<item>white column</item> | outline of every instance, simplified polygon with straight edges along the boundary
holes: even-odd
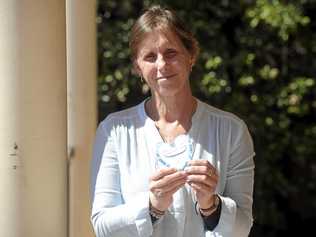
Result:
[[[18,218],[20,209],[21,193],[21,188],[19,182],[21,174],[21,170],[19,161],[20,157],[19,150],[17,146],[18,141],[17,130],[17,83],[17,52],[16,48],[17,44],[17,33],[16,10],[17,6],[16,1],[0,1],[0,132],[0,217],[0,236],[8,236],[13,237],[20,236],[21,230],[21,220]]]
[[[4,31],[1,24],[5,23],[5,34],[0,34],[1,43],[0,66],[1,88],[1,132],[1,148],[1,166],[0,176],[1,188],[0,201],[1,209],[0,236],[17,237],[67,237],[67,113],[66,67],[65,0],[2,0],[0,6],[1,16],[0,31]],[[3,189],[1,183],[5,184]]]
[[[90,205],[89,194],[90,162],[97,121],[96,62],[96,0],[67,0],[67,55],[68,111],[68,140],[70,161],[69,166],[69,205],[70,209],[69,216],[69,237],[85,237],[94,236],[90,222]]]

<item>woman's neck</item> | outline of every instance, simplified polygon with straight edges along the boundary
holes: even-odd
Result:
[[[197,107],[197,101],[190,92],[185,95],[179,95],[166,98],[166,97],[155,96],[153,95],[149,101],[145,105],[145,109],[147,114],[151,119],[155,121],[155,125],[160,135],[164,141],[168,143],[172,143],[177,136],[181,134],[186,134],[190,129],[192,125],[192,117]]]
[[[166,97],[152,96],[150,100],[147,103],[146,107],[146,111],[149,117],[151,117],[154,121],[158,122],[171,123],[180,123],[190,120],[196,109],[197,103],[196,99],[191,94],[184,96],[174,96]]]

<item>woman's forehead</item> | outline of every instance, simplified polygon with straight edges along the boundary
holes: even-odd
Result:
[[[183,49],[184,47],[181,41],[178,36],[174,32],[169,29],[155,29],[150,32],[145,33],[145,34],[138,48],[139,52],[147,49],[154,48],[158,48],[166,46],[171,47],[179,48]]]

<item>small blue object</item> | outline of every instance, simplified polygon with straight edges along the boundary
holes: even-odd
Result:
[[[157,144],[156,147],[156,168],[173,167],[177,169],[178,170],[184,170],[188,165],[188,161],[192,160],[192,149],[192,139],[187,135],[181,135],[176,138],[174,142],[170,144],[162,142]]]

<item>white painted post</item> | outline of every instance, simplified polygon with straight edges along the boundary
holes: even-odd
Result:
[[[1,21],[0,34],[0,89],[1,104],[0,115],[1,126],[0,139],[1,151],[0,172],[1,191],[0,198],[0,236],[17,237],[67,237],[67,101],[66,78],[66,37],[65,0],[2,0],[0,4]]]
[[[85,237],[94,236],[90,222],[90,205],[89,196],[90,162],[97,121],[97,94],[96,90],[97,86],[96,71],[96,0],[67,0],[66,10],[67,14],[67,55],[68,111],[68,140],[70,160],[69,167],[69,208],[69,237]]]
[[[0,1],[0,227],[0,236],[8,236],[13,237],[20,236],[21,230],[21,221],[19,218],[21,199],[21,169],[20,154],[18,145],[17,122],[17,89],[18,85],[17,74],[17,67],[16,63],[18,59],[17,54],[17,22],[16,18],[17,2],[13,1]]]

